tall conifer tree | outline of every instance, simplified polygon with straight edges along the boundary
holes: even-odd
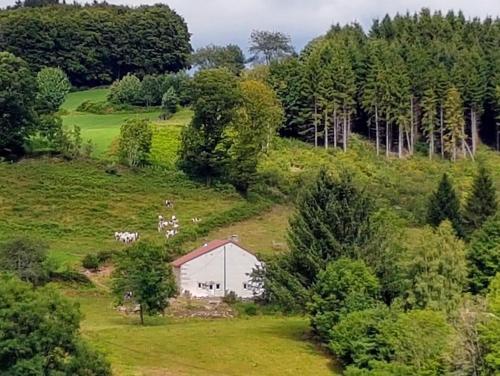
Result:
[[[459,199],[451,182],[448,175],[444,174],[436,191],[432,195],[429,201],[428,208],[427,220],[430,225],[437,227],[445,220],[449,220],[452,224],[458,236],[463,236],[462,219],[460,211],[460,204]]]
[[[466,203],[463,218],[464,216],[464,230],[466,235],[470,235],[470,234],[481,227],[486,220],[497,212],[498,206],[496,192],[490,172],[484,167],[484,166],[480,166],[477,174],[474,179],[472,190],[469,195]]]

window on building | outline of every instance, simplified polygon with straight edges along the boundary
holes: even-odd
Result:
[[[248,288],[248,284],[247,283],[243,283],[243,289],[247,289]]]
[[[198,283],[198,288],[202,288],[202,283]]]
[[[210,284],[209,287],[210,290],[213,290],[213,286],[214,288],[213,284]]]
[[[220,290],[220,284],[216,284],[216,289],[219,290]]]

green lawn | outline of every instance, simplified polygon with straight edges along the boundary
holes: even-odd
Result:
[[[80,293],[72,297],[80,303],[81,309],[85,316],[82,326],[83,335],[97,347],[105,351],[112,362],[115,374],[120,376],[135,375],[215,375],[277,375],[305,375],[318,376],[335,374],[335,366],[329,357],[322,352],[306,339],[308,328],[308,319],[301,317],[285,317],[259,316],[247,318],[208,320],[195,319],[147,318],[145,327],[139,326],[137,317],[126,317],[116,312],[109,297],[96,292]]]
[[[119,135],[121,125],[128,119],[133,118],[146,118],[154,122],[155,128],[155,135],[153,143],[153,161],[157,163],[169,166],[173,165],[172,158],[175,158],[180,131],[183,126],[189,122],[192,116],[192,112],[187,109],[182,109],[171,118],[166,121],[158,120],[161,112],[153,108],[151,112],[132,113],[134,112],[103,114],[96,114],[77,112],[76,109],[81,103],[87,100],[96,101],[105,101],[109,89],[94,89],[70,93],[62,107],[66,111],[62,118],[64,127],[72,127],[76,125],[81,128],[82,137],[84,141],[90,140],[94,146],[94,157],[107,157],[106,153],[112,143]]]
[[[75,111],[78,106],[83,102],[88,100],[89,101],[94,101],[96,102],[105,101],[109,92],[109,88],[98,88],[94,89],[73,92],[68,95],[66,100],[64,104],[62,105],[62,109],[68,111]]]

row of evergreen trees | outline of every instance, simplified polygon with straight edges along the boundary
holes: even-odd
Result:
[[[384,147],[387,155],[397,151],[398,157],[415,152],[420,141],[424,141],[431,159],[436,153],[454,160],[460,157],[472,157],[476,154],[480,133],[488,142],[497,143],[498,137],[496,119],[500,114],[500,20],[466,20],[462,14],[450,12],[446,16],[424,9],[418,14],[397,15],[393,18],[387,16],[381,21],[376,20],[367,35],[359,25],[335,26],[325,35],[310,42],[298,57],[275,63],[270,68],[270,81],[278,93],[286,111],[286,121],[282,131],[284,135],[300,137],[319,145],[348,148],[350,134],[354,130],[366,133],[375,140],[377,153],[381,153]]]

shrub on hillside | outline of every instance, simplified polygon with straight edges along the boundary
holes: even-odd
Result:
[[[83,258],[82,262],[82,266],[86,269],[90,270],[95,271],[99,268],[100,264],[100,262],[98,258],[95,254],[88,254]]]
[[[36,78],[37,84],[36,106],[38,111],[42,113],[54,113],[58,111],[71,89],[71,85],[67,76],[60,68],[56,68],[46,67],[39,71]]]
[[[12,273],[16,275],[21,279],[36,285],[40,285],[48,281],[49,277],[49,271],[47,267],[47,253],[48,249],[46,245],[38,240],[23,237],[19,237],[12,240],[0,244],[0,271]]]
[[[135,167],[147,164],[151,147],[153,134],[150,122],[146,119],[129,119],[121,126],[119,144],[119,157],[122,162],[132,167]]]

